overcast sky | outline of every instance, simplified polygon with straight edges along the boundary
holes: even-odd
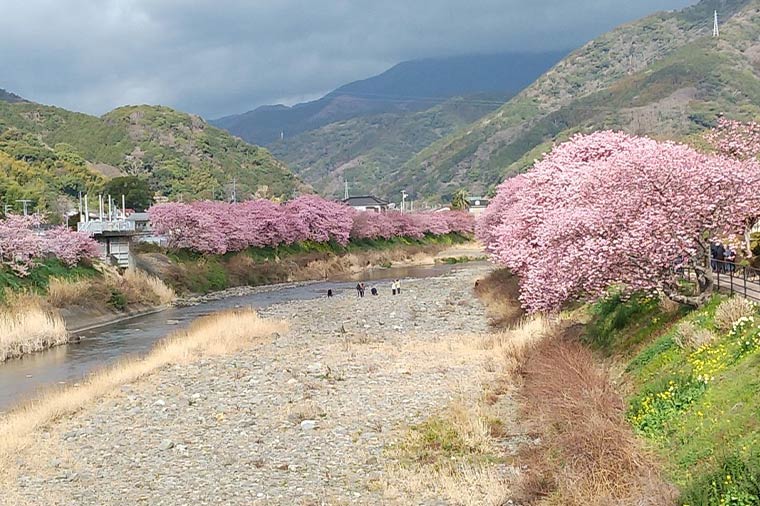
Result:
[[[678,8],[692,4],[694,0],[195,0],[0,0],[0,86],[35,101],[99,115],[119,105],[140,103],[163,104],[211,118],[245,111],[266,103],[292,103],[314,98],[340,85],[379,73],[401,60],[478,52],[532,51],[574,48],[619,24],[658,10]]]

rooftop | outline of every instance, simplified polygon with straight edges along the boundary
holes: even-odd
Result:
[[[364,196],[360,196],[350,197],[348,199],[344,199],[343,202],[351,206],[387,206],[389,202],[374,196],[368,195]]]

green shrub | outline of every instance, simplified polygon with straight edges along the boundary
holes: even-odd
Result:
[[[760,506],[760,464],[756,456],[749,455],[743,456],[735,453],[723,458],[718,466],[711,473],[703,475],[683,490],[681,497],[681,504],[691,506],[720,506],[724,505],[739,506]]]
[[[115,309],[119,311],[124,311],[127,306],[127,298],[125,294],[118,290],[112,287],[110,297],[108,301],[108,304]]]

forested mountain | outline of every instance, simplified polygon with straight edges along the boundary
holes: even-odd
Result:
[[[287,138],[336,122],[365,116],[396,112],[414,112],[427,109],[452,97],[483,93],[517,93],[560,59],[566,53],[509,53],[490,55],[469,55],[444,58],[434,58],[403,62],[376,76],[344,85],[318,100],[289,107],[278,105],[261,107],[243,114],[221,118],[211,122],[250,142],[267,145],[280,139],[282,133]]]
[[[301,177],[326,196],[343,196],[344,181],[349,182],[352,193],[387,195],[387,190],[400,177],[399,169],[420,150],[497,108],[509,98],[502,94],[480,94],[466,97],[455,97],[424,111],[401,113],[389,113],[355,118],[330,124],[271,145],[272,152],[296,170]]]
[[[200,117],[157,106],[132,106],[119,108],[99,118],[54,107],[28,102],[0,101],[0,195],[7,202],[13,203],[17,199],[31,199],[34,205],[49,210],[72,204],[70,199],[80,191],[92,193],[99,190],[108,178],[125,174],[137,175],[148,180],[153,192],[172,199],[224,198],[230,194],[234,179],[239,199],[251,195],[288,196],[304,185],[264,148],[251,145],[207,124]]]
[[[611,31],[574,52],[499,109],[430,146],[409,161],[399,172],[400,178],[390,189],[392,193],[402,188],[418,195],[440,195],[465,186],[474,194],[486,191],[509,174],[523,170],[555,141],[564,139],[573,133],[604,128],[619,129],[657,137],[682,138],[702,130],[713,123],[720,113],[739,118],[757,117],[760,107],[760,0],[704,0],[698,4],[677,12],[659,13]],[[712,38],[713,13],[716,8],[722,21],[720,38]]]

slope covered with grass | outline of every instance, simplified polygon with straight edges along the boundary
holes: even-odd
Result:
[[[656,298],[638,296],[625,301],[616,296],[593,306],[594,318],[585,336],[587,342],[624,365],[623,384],[627,402],[626,418],[632,427],[658,454],[670,479],[681,490],[680,505],[760,505],[760,382],[757,373],[760,362],[760,317],[757,307],[742,300],[716,295],[705,307],[694,311],[678,308],[665,309]]]

